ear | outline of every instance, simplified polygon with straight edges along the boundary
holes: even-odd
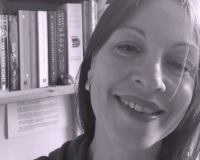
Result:
[[[88,79],[85,85],[85,89],[88,91],[90,91],[90,87],[92,82],[92,78],[95,70],[94,67],[95,69],[95,63],[97,55],[96,53],[93,57],[92,55],[91,66],[91,67],[89,71],[88,72]]]
[[[93,74],[95,69],[94,70],[95,66],[95,63],[97,55],[97,53],[91,56],[93,57],[90,59],[92,59],[91,62],[91,66],[89,71],[88,72],[88,79],[92,79]]]

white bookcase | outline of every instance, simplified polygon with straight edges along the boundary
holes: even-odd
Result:
[[[40,156],[47,155],[52,151],[61,146],[65,141],[71,140],[75,138],[74,129],[74,110],[73,99],[75,91],[75,85],[70,85],[68,86],[60,86],[40,88],[20,91],[8,92],[0,93],[0,128],[1,126],[0,133],[0,159],[13,160],[28,160],[34,159]],[[7,113],[6,108],[7,104],[36,99],[43,98],[51,97],[53,96],[58,96],[60,101],[60,107],[63,107],[65,112],[66,117],[65,118],[67,127],[59,129],[35,134],[16,138],[8,139],[7,134]],[[2,2],[6,3],[6,8],[7,14],[11,14],[15,12],[20,9],[23,10],[52,10],[65,3],[70,2],[78,2],[78,0],[32,0],[0,0],[0,4]]]

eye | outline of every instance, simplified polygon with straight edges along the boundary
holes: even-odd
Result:
[[[134,55],[141,53],[141,50],[138,46],[130,44],[120,44],[115,47],[115,48],[118,52],[119,53],[125,55],[133,56]]]
[[[187,61],[185,64],[180,62],[170,61],[172,62],[167,62],[168,65],[170,65],[170,67],[173,67],[171,68],[177,72],[182,74],[183,72],[184,75],[189,74],[192,70],[193,66],[192,68],[192,64],[191,66]]]
[[[137,48],[135,46],[127,45],[121,45],[117,47],[119,48],[118,49],[124,50],[128,52],[138,52]]]

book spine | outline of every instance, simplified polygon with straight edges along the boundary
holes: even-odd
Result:
[[[58,63],[58,83],[59,85],[62,84],[62,79],[63,81],[64,76],[68,74],[67,54],[67,44],[66,21],[66,13],[62,8],[58,8],[57,13],[57,45]]]
[[[89,5],[88,1],[83,1],[82,4],[82,10],[83,24],[82,23],[83,29],[83,48],[84,54],[85,54],[87,47],[87,46],[89,42],[90,37],[89,24]]]
[[[8,62],[7,64],[8,60],[8,55],[7,57],[8,53],[8,16],[6,15],[0,15],[0,45],[1,53],[0,57],[1,61],[0,59],[1,66],[0,64],[1,76],[1,84],[0,82],[1,91],[8,91]]]
[[[69,3],[68,2],[66,12],[67,10],[67,29],[68,47],[68,73],[73,79],[75,81],[81,64],[83,60],[83,47],[82,28],[82,8],[81,4],[75,4]]]
[[[99,20],[101,16],[106,9],[109,5],[108,3],[107,5],[107,1],[109,0],[98,0],[98,11],[97,13],[98,17],[98,21]]]
[[[89,18],[90,32],[90,37],[91,37],[94,30],[97,24],[98,20],[98,13],[97,15],[98,11],[98,5],[96,0],[89,0],[89,16],[90,14]]]
[[[33,88],[37,88],[39,87],[38,74],[38,46],[37,29],[37,12],[35,11],[30,11],[30,53],[31,57],[30,55],[31,61],[31,86],[32,90]]]
[[[19,46],[20,70],[20,89],[23,90],[27,89],[31,89],[31,79],[30,58],[30,44],[29,27],[30,29],[29,22],[29,11],[27,10],[20,10],[18,11],[19,27]]]
[[[38,23],[38,54],[39,72],[39,87],[45,87],[49,85],[48,68],[48,36],[47,19],[47,11],[37,11]]]
[[[48,14],[48,33],[49,37],[48,35],[49,43],[49,84],[52,85],[57,85],[57,77],[58,79],[57,72],[57,46],[56,41],[57,43],[56,38],[56,11],[49,11]]]
[[[20,89],[19,78],[19,51],[18,44],[19,46],[18,37],[18,19],[17,15],[9,15],[8,20],[8,30],[9,28],[8,37],[8,47],[9,55],[8,53],[9,59],[9,90],[11,91],[15,91]]]

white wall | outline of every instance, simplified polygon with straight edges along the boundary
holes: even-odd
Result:
[[[65,128],[54,130],[44,132],[26,136],[10,139],[7,138],[7,126],[6,105],[0,105],[0,160],[30,160],[38,157],[43,155],[47,155],[52,151],[59,147],[65,142],[69,140],[73,139],[72,115],[71,100],[71,96],[69,95],[67,96],[61,96],[59,97],[60,101],[60,107],[64,108],[65,113],[63,113],[65,116],[66,125],[67,127]]]

